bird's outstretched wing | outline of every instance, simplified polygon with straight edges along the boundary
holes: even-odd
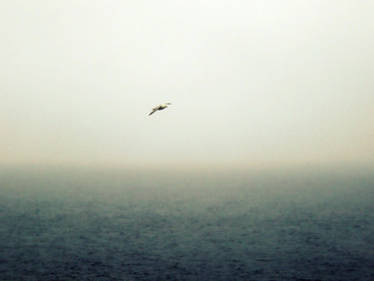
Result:
[[[159,106],[154,107],[150,113],[149,112],[148,116],[151,115],[157,111],[160,110],[161,106],[162,105],[157,105]]]
[[[161,108],[160,107],[159,105],[153,108],[152,107],[152,111],[148,114],[148,116],[153,114],[154,113]]]

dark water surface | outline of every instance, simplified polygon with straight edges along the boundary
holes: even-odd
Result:
[[[216,280],[374,280],[374,174],[367,171],[345,169],[274,171],[187,173],[127,171],[118,170],[38,168],[0,168],[0,281],[36,280]]]

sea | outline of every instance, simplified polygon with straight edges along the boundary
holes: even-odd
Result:
[[[0,281],[26,280],[55,281],[77,280],[114,281],[192,280],[211,281],[259,280],[338,281],[350,280],[363,281],[374,280],[374,167],[302,167],[258,169],[208,169],[197,170],[123,168],[2,166],[0,170]]]

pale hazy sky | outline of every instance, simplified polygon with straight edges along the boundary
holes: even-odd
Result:
[[[0,12],[0,163],[50,163],[144,165],[170,164],[187,165],[255,165],[259,163],[374,162],[374,1],[354,0],[199,0],[179,1],[99,0],[13,0],[2,2]],[[147,116],[152,107],[163,102],[174,103],[169,109]]]

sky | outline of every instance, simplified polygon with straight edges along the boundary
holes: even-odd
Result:
[[[374,2],[361,0],[199,0],[182,1],[106,0],[14,0],[2,2],[0,12],[0,164],[57,164],[142,166],[163,165],[203,165],[242,166],[327,163],[374,163]],[[152,107],[165,102],[173,104],[166,110],[147,116]]]

